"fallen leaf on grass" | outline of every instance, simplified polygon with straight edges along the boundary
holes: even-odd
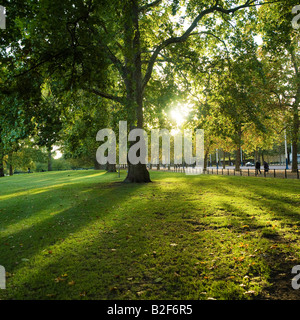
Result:
[[[57,283],[61,282],[66,280],[60,277],[57,277],[57,278],[53,280]]]
[[[251,290],[248,291],[243,294],[247,295],[250,295],[255,294],[255,291]]]
[[[239,261],[240,262],[244,261],[245,257],[241,256],[243,257],[237,257],[239,258],[234,257],[232,258],[236,261]]]
[[[6,271],[6,273],[5,273],[7,278],[15,276],[14,275],[14,274]]]

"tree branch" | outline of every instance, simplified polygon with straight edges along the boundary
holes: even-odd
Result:
[[[156,60],[161,50],[170,45],[170,44],[179,43],[186,41],[189,36],[190,36],[192,32],[197,26],[200,20],[205,16],[216,11],[227,14],[233,13],[239,10],[253,5],[256,0],[247,0],[244,4],[230,9],[226,9],[219,7],[218,0],[213,7],[206,9],[199,13],[197,17],[193,21],[189,28],[179,37],[172,37],[163,41],[160,45],[157,46],[152,55],[149,62],[143,81],[142,88],[143,92],[151,77],[152,71]]]
[[[145,12],[149,9],[153,7],[157,6],[163,1],[161,0],[156,0],[151,3],[145,5],[139,8],[139,12]]]
[[[123,97],[116,96],[106,93],[94,88],[83,88],[88,91],[104,98],[112,100],[118,102],[122,104],[125,102]]]
[[[231,64],[229,55],[229,51],[225,42],[225,41],[220,38],[213,33],[208,31],[200,31],[202,32],[192,33],[189,35],[197,35],[204,34],[209,35],[215,38],[219,41],[222,42],[225,48],[227,56],[227,58],[229,66],[230,68]]]

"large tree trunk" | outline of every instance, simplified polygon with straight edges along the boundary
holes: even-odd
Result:
[[[0,177],[4,177],[4,169],[3,160],[3,156],[4,155],[0,154]]]
[[[297,160],[298,149],[297,145],[298,145],[299,124],[299,119],[298,110],[294,110],[293,121],[293,125],[292,144],[292,170],[293,172],[297,172],[298,166],[298,158]]]
[[[109,172],[116,172],[116,164],[111,164],[107,163],[106,167],[106,171]]]
[[[128,164],[128,173],[126,178],[124,181],[124,182],[135,183],[147,182],[151,182],[150,175],[145,164],[140,164],[140,163],[136,165]]]
[[[257,148],[256,148],[254,152],[254,163],[255,163],[259,160],[259,156]]]
[[[9,152],[8,157],[9,173],[10,176],[13,176],[13,169],[12,160],[13,152]]]
[[[103,166],[99,164],[96,158],[94,160],[94,169],[97,170],[103,170]]]
[[[237,148],[236,151],[235,168],[236,171],[240,171],[241,159],[241,145],[242,143],[241,138],[242,134],[241,125],[240,123],[236,130],[237,135],[235,140]]]
[[[240,171],[241,157],[240,150],[240,146],[238,146],[238,148],[236,150],[236,154],[235,169],[236,171]]]
[[[298,150],[297,143],[298,145],[299,124],[299,112],[298,110],[300,102],[300,72],[295,53],[295,48],[291,47],[291,52],[290,50],[292,60],[292,64],[294,68],[296,76],[297,82],[297,89],[296,96],[295,100],[293,104],[293,121],[292,142],[292,170],[293,172],[297,172],[298,166],[297,158]]]
[[[128,50],[131,47],[132,51],[128,56],[127,61],[127,65],[131,65],[128,70],[132,70],[127,76],[126,86],[128,103],[132,104],[129,108],[128,110],[132,110],[132,105],[135,107],[135,118],[137,121],[137,128],[143,129],[143,100],[142,77],[142,69],[141,54],[140,41],[139,20],[138,3],[134,0],[132,3],[132,15],[133,19],[132,34],[134,37],[132,43],[131,43],[132,47],[128,46]],[[133,183],[138,182],[151,182],[150,177],[149,171],[147,169],[146,164],[141,164],[141,163],[134,165],[128,162],[128,173],[124,181]],[[131,41],[129,36],[128,40],[129,44]],[[131,122],[130,125],[132,126],[135,124]]]
[[[206,152],[205,150],[204,159],[204,166],[203,170],[206,171],[207,169],[207,164],[208,160],[209,150],[207,150]]]
[[[52,171],[52,152],[51,154],[52,147],[49,147],[47,151],[48,151],[48,171]]]
[[[3,150],[1,142],[1,139],[0,142],[0,177],[4,177],[4,170],[3,159],[4,157]]]

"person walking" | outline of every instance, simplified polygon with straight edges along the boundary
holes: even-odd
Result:
[[[265,160],[264,162],[264,169],[265,173],[268,173],[269,169],[269,166],[267,162]]]
[[[255,165],[256,169],[256,176],[258,173],[258,171],[261,175],[261,170],[260,169],[261,165],[259,160],[258,160]]]

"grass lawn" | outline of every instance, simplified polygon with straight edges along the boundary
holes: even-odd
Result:
[[[295,180],[251,178],[234,176],[187,176],[177,173],[152,172],[151,176],[154,182],[150,184],[122,184],[126,172],[121,172],[121,178],[115,173],[107,173],[100,171],[67,171],[63,172],[40,173],[1,178],[0,183],[0,264],[6,268],[7,290],[0,290],[0,299],[203,299],[300,299],[300,293],[291,287],[292,267],[300,263],[300,194],[299,181]]]

